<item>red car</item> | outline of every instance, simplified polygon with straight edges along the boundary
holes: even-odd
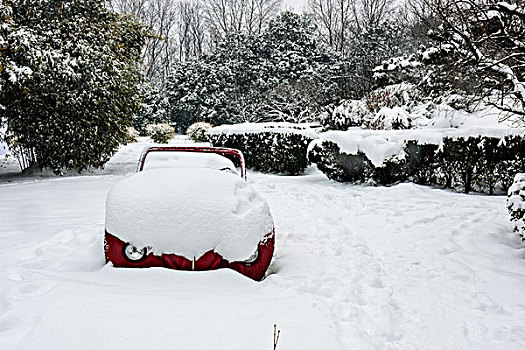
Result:
[[[242,153],[234,149],[209,147],[147,147],[141,156],[137,172],[114,185],[107,195],[104,249],[106,260],[117,267],[165,267],[180,270],[193,270],[197,271],[229,268],[255,280],[261,280],[265,275],[273,255],[275,241],[274,226],[267,202],[246,182],[246,170]],[[239,173],[230,158],[236,159],[241,169]]]

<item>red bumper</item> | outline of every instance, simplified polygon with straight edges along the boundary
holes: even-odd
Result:
[[[115,267],[135,267],[139,268],[154,267],[163,267],[180,270],[192,270],[196,271],[213,270],[221,268],[230,268],[246,276],[255,280],[261,280],[267,270],[273,256],[275,241],[275,235],[273,231],[266,235],[262,241],[258,243],[258,257],[253,263],[248,263],[236,261],[230,262],[217,253],[212,250],[207,252],[198,259],[193,261],[181,256],[173,254],[162,254],[161,256],[150,253],[141,261],[135,262],[126,259],[123,252],[124,242],[115,236],[105,231],[104,247],[106,262],[112,262]]]

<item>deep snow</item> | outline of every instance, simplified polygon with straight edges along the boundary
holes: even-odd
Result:
[[[525,249],[507,221],[504,197],[461,194],[409,184],[386,187],[351,186],[330,181],[313,169],[306,176],[292,177],[248,173],[248,180],[268,199],[276,225],[276,254],[271,275],[261,282],[255,282],[233,271],[183,272],[164,269],[117,269],[104,265],[103,249],[104,201],[110,186],[133,171],[140,152],[138,144],[123,148],[107,168],[108,175],[31,179],[18,178],[11,183],[0,183],[0,349],[111,349],[118,348],[205,349],[272,349],[273,323],[282,331],[277,349],[523,349],[525,345]]]
[[[247,260],[255,251],[259,242],[273,230],[273,221],[266,201],[239,175],[215,169],[192,167],[146,170],[127,177],[113,186],[107,195],[106,210],[106,230],[126,242],[130,242],[139,248],[150,247],[155,254],[172,253],[183,256],[191,260],[198,259],[208,251],[213,250],[232,262]]]

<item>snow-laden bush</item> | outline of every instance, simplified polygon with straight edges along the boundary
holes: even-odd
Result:
[[[167,143],[172,136],[175,131],[173,127],[166,123],[162,123],[158,124],[151,124],[146,127],[146,131],[148,135],[154,142],[159,143]]]
[[[314,139],[318,137],[316,132],[310,129],[310,124],[274,123],[245,123],[234,125],[224,125],[210,129],[207,134],[209,141],[215,146],[236,148],[242,151],[245,157],[247,167],[264,172],[282,173],[294,175],[302,173],[308,167],[307,152],[308,144]]]
[[[405,164],[405,160],[401,158],[394,156],[388,158],[379,166],[374,165],[364,152],[360,151],[354,154],[341,151],[340,147],[334,142],[330,141],[324,141],[320,144],[315,144],[310,150],[308,154],[309,162],[316,163],[317,167],[331,179],[342,182],[363,183],[374,185],[387,185],[406,180],[406,175],[403,171]]]
[[[360,126],[364,128],[379,129],[407,129],[412,127],[414,121],[418,120],[422,120],[426,121],[432,114],[435,108],[434,104],[428,101],[423,98],[421,92],[415,85],[406,83],[401,83],[374,90],[366,96],[360,100],[347,100],[342,102],[333,109],[332,113],[323,113],[318,117],[325,130],[346,130],[351,127]]]
[[[360,100],[348,100],[340,102],[342,103],[337,106],[331,112],[325,111],[319,115],[320,122],[324,129],[329,130],[346,130],[350,127],[361,126],[368,113],[368,111],[364,102]]]
[[[364,183],[371,172],[372,166],[367,157],[361,152],[354,154],[349,154],[340,151],[340,147],[334,142],[324,140],[321,144],[317,144],[310,149],[308,155],[309,161],[317,164],[318,169],[327,175],[331,179],[342,182]]]
[[[196,122],[188,127],[186,133],[189,138],[190,139],[196,142],[205,142],[207,141],[206,132],[213,127],[210,123],[202,122]]]
[[[411,124],[411,117],[404,108],[396,106],[391,108],[387,107],[382,107],[376,114],[371,124],[372,127],[376,129],[392,130],[393,129],[406,129],[410,128]]]
[[[507,208],[510,215],[510,219],[513,226],[513,230],[519,234],[525,242],[525,173],[518,173],[515,177],[512,186],[508,189]]]
[[[364,183],[393,184],[397,182],[406,181],[429,185],[434,184],[468,193],[473,191],[491,194],[504,191],[509,187],[516,172],[525,172],[525,137],[521,135],[479,136],[470,135],[448,135],[431,130],[383,131],[361,130],[357,129],[345,132],[335,131],[325,133],[310,146],[309,157],[329,178],[339,181]]]
[[[132,126],[127,128],[127,141],[128,143],[137,142],[139,136],[139,132],[133,127]]]

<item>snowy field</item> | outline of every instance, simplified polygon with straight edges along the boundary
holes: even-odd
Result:
[[[136,144],[126,147],[114,157],[104,174],[58,178],[15,178],[10,182],[0,182],[0,349],[273,349],[273,324],[281,330],[278,349],[525,349],[525,249],[508,224],[504,198],[461,194],[409,184],[402,184],[392,187],[364,187],[331,182],[312,168],[306,176],[292,177],[248,173],[249,180],[269,201],[277,228],[276,254],[271,273],[263,282],[254,282],[233,271],[185,272],[162,269],[117,269],[104,265],[103,236],[105,196],[111,185],[133,171],[140,147]]]

